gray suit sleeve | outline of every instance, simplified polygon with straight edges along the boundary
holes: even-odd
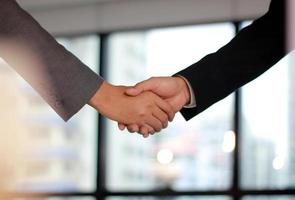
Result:
[[[0,0],[0,56],[24,78],[42,97],[66,122],[87,103],[99,88],[103,81],[103,79],[86,66],[78,59],[63,47],[26,12],[13,0]]]

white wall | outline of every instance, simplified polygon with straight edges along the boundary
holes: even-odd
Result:
[[[18,0],[46,29],[55,34],[70,34],[90,32],[94,31],[101,32],[105,32],[118,30],[141,29],[141,28],[167,26],[194,24],[229,20],[246,19],[255,18],[261,15],[267,11],[270,0],[107,0],[98,0],[102,2],[98,2],[91,0],[85,1],[81,3],[83,1],[52,1],[56,4],[41,3],[38,0],[38,5],[34,7],[34,1]]]

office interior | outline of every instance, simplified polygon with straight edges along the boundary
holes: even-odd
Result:
[[[295,142],[295,78],[294,59],[290,53],[263,75],[241,88],[188,122],[178,113],[168,128],[153,136],[145,139],[138,134],[119,130],[116,123],[101,116],[87,105],[73,117],[69,122],[65,123],[23,79],[0,58],[0,85],[1,89],[0,112],[0,195],[0,199],[33,200],[234,200],[295,200]],[[170,76],[196,62],[206,55],[217,50],[228,42],[243,28],[267,11],[271,0],[43,0],[18,0],[21,6],[26,10],[63,45],[94,71],[113,84],[131,86],[152,76]]]

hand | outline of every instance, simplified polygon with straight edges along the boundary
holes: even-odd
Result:
[[[183,78],[179,77],[154,77],[139,83],[132,88],[128,88],[125,93],[131,96],[136,96],[140,94],[145,91],[150,91],[156,94],[162,98],[172,106],[174,113],[178,112],[185,105],[189,102],[190,96],[189,88]],[[129,132],[139,132],[142,134],[147,135],[147,128],[141,128],[134,124],[129,124],[127,127]],[[126,126],[123,123],[119,123],[120,130],[124,130]]]
[[[134,124],[141,127],[141,126],[152,127],[154,130],[159,131],[163,128],[167,127],[168,123],[168,120],[172,120],[174,117],[174,113],[172,107],[166,102],[156,95],[151,92],[146,92],[139,94],[135,97],[125,95],[125,91],[129,88],[122,86],[114,86],[104,81],[100,88],[88,103],[97,110],[103,115],[111,119],[123,124]]]

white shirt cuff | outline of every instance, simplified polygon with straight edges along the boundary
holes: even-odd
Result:
[[[186,108],[192,108],[196,107],[196,100],[195,95],[193,89],[191,85],[187,79],[185,77],[177,75],[180,77],[185,81],[189,89],[190,96],[190,100],[188,104],[183,107]]]

